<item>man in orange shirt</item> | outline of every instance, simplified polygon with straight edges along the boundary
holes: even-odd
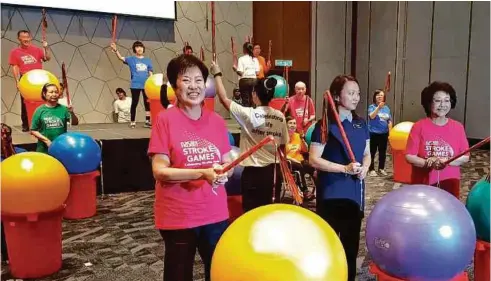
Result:
[[[255,43],[253,49],[253,55],[258,59],[260,66],[260,70],[258,75],[257,76],[258,79],[261,79],[265,77],[269,71],[271,67],[271,63],[269,60],[266,62],[265,58],[260,55],[261,51],[261,48],[259,44]]]

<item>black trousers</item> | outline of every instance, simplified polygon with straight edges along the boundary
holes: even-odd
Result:
[[[305,179],[305,175],[308,174],[313,178],[313,173],[314,175],[315,169],[306,161],[301,162],[303,163],[294,162],[296,161],[291,161],[293,171],[299,171],[301,176],[301,184],[300,188],[303,192],[308,190],[307,189],[307,184]]]
[[[144,107],[146,112],[150,112],[150,107],[147,96],[144,90],[145,89],[132,89],[134,88],[130,89],[132,97],[132,102],[130,110],[131,120],[131,122],[134,122],[136,117],[136,109],[138,105],[140,97],[140,93],[143,93],[144,103]],[[149,120],[149,116],[147,116],[147,120]]]
[[[348,199],[339,199],[317,200],[317,214],[325,220],[333,229],[338,235],[345,251],[348,267],[348,281],[354,281],[356,276],[357,269],[356,264],[359,249],[360,235],[362,220],[364,215],[356,202]]]
[[[5,234],[3,222],[1,224],[1,258],[2,262],[8,260],[8,255],[6,239]]]
[[[374,163],[375,155],[378,149],[379,161],[379,170],[383,170],[385,167],[386,156],[388,140],[388,133],[382,134],[380,134],[370,133],[370,143],[371,163],[369,169],[370,170],[374,170]]]
[[[249,78],[244,78],[239,80],[239,90],[241,94],[242,101],[242,105],[246,107],[251,107],[253,106],[252,97],[252,93],[255,86],[257,82],[257,79]]]
[[[264,206],[272,203],[275,166],[276,166],[276,184],[274,187],[275,202],[280,202],[281,190],[283,177],[282,176],[279,164],[271,164],[264,167],[244,167],[241,179],[242,204],[244,213],[258,207]]]
[[[24,129],[29,128],[29,124],[27,111],[26,106],[24,102],[24,99],[21,94],[21,114],[22,128]]]
[[[196,251],[197,248],[205,268],[205,280],[210,281],[210,274],[212,257],[218,242],[228,226],[228,220],[220,222],[206,225],[188,229],[174,230],[160,230],[160,234],[164,240],[165,251],[164,258],[164,281],[193,281],[193,269]]]

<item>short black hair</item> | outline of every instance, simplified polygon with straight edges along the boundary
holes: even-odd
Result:
[[[143,52],[145,52],[145,48],[144,44],[140,41],[135,41],[132,46],[133,53],[136,53],[136,47],[141,47],[143,48]]]
[[[431,117],[431,106],[433,102],[433,98],[436,92],[442,91],[448,93],[450,97],[451,109],[454,109],[457,103],[457,97],[455,89],[449,83],[437,81],[434,81],[428,86],[423,89],[421,93],[421,104],[423,107],[427,117]]]
[[[296,120],[293,116],[289,115],[286,116],[286,121],[287,123],[292,120],[295,120],[296,122]]]
[[[187,69],[195,66],[199,68],[203,76],[205,84],[208,77],[209,73],[208,69],[204,63],[200,59],[193,55],[182,54],[175,58],[170,61],[167,66],[167,77],[169,82],[171,86],[175,89],[178,76],[184,73]]]
[[[46,96],[48,87],[54,86],[55,87],[58,89],[58,86],[56,84],[50,83],[46,83],[43,87],[41,91],[41,98],[45,101],[47,101]]]
[[[383,90],[377,89],[376,91],[375,89],[372,99],[373,104],[376,104],[376,97],[379,93],[383,92]],[[383,102],[387,101],[386,100],[386,95],[384,91],[384,97]]]
[[[253,92],[255,92],[260,101],[262,105],[267,106],[274,96],[275,88],[278,82],[277,81],[274,77],[271,78],[267,78],[259,79],[258,78],[257,83],[254,87]]]
[[[191,50],[191,51],[193,54],[193,50],[191,46],[189,45],[185,45],[187,46],[184,46],[182,50],[184,54],[187,50]]]
[[[116,94],[122,93],[123,94],[126,96],[126,93],[123,88],[117,88],[116,90]]]
[[[21,33],[25,33],[30,34],[30,31],[26,30],[22,29],[24,30],[19,30],[17,33],[17,37],[19,37]]]

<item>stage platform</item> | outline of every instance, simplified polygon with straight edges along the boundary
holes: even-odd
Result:
[[[89,135],[99,142],[102,147],[102,167],[101,176],[98,181],[98,194],[115,194],[123,192],[132,192],[153,190],[155,184],[152,173],[151,162],[147,154],[148,147],[151,129],[143,127],[144,123],[137,123],[137,127],[133,129],[129,128],[128,124],[83,124],[69,128],[69,131],[76,132],[81,132]],[[21,147],[29,151],[35,151],[37,140],[27,132],[22,132],[21,126],[14,126],[12,136],[14,145]],[[227,127],[234,137],[237,146],[238,145],[240,129],[239,125],[232,119],[227,119]]]
[[[108,123],[106,124],[81,124],[77,126],[72,126],[69,131],[85,133],[97,140],[133,139],[145,139],[150,137],[150,129],[143,127],[144,123],[138,123],[135,129],[131,129],[128,124]],[[21,126],[14,126],[12,136],[14,144],[32,144],[37,142],[37,140],[27,132],[22,132]],[[235,135],[240,133],[240,128],[234,119],[226,119],[228,128],[231,133]]]

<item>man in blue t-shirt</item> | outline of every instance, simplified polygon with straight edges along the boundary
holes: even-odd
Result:
[[[135,129],[136,125],[135,119],[136,117],[136,108],[138,104],[141,92],[144,98],[144,104],[146,115],[145,127],[151,128],[150,117],[150,108],[147,96],[144,90],[144,85],[148,77],[153,74],[153,70],[152,61],[148,58],[144,57],[145,48],[142,42],[137,41],[133,43],[132,49],[135,56],[123,57],[118,51],[115,43],[111,43],[111,48],[120,60],[129,66],[131,74],[131,83],[130,87],[132,99],[131,110],[130,109],[131,120],[130,127]]]

